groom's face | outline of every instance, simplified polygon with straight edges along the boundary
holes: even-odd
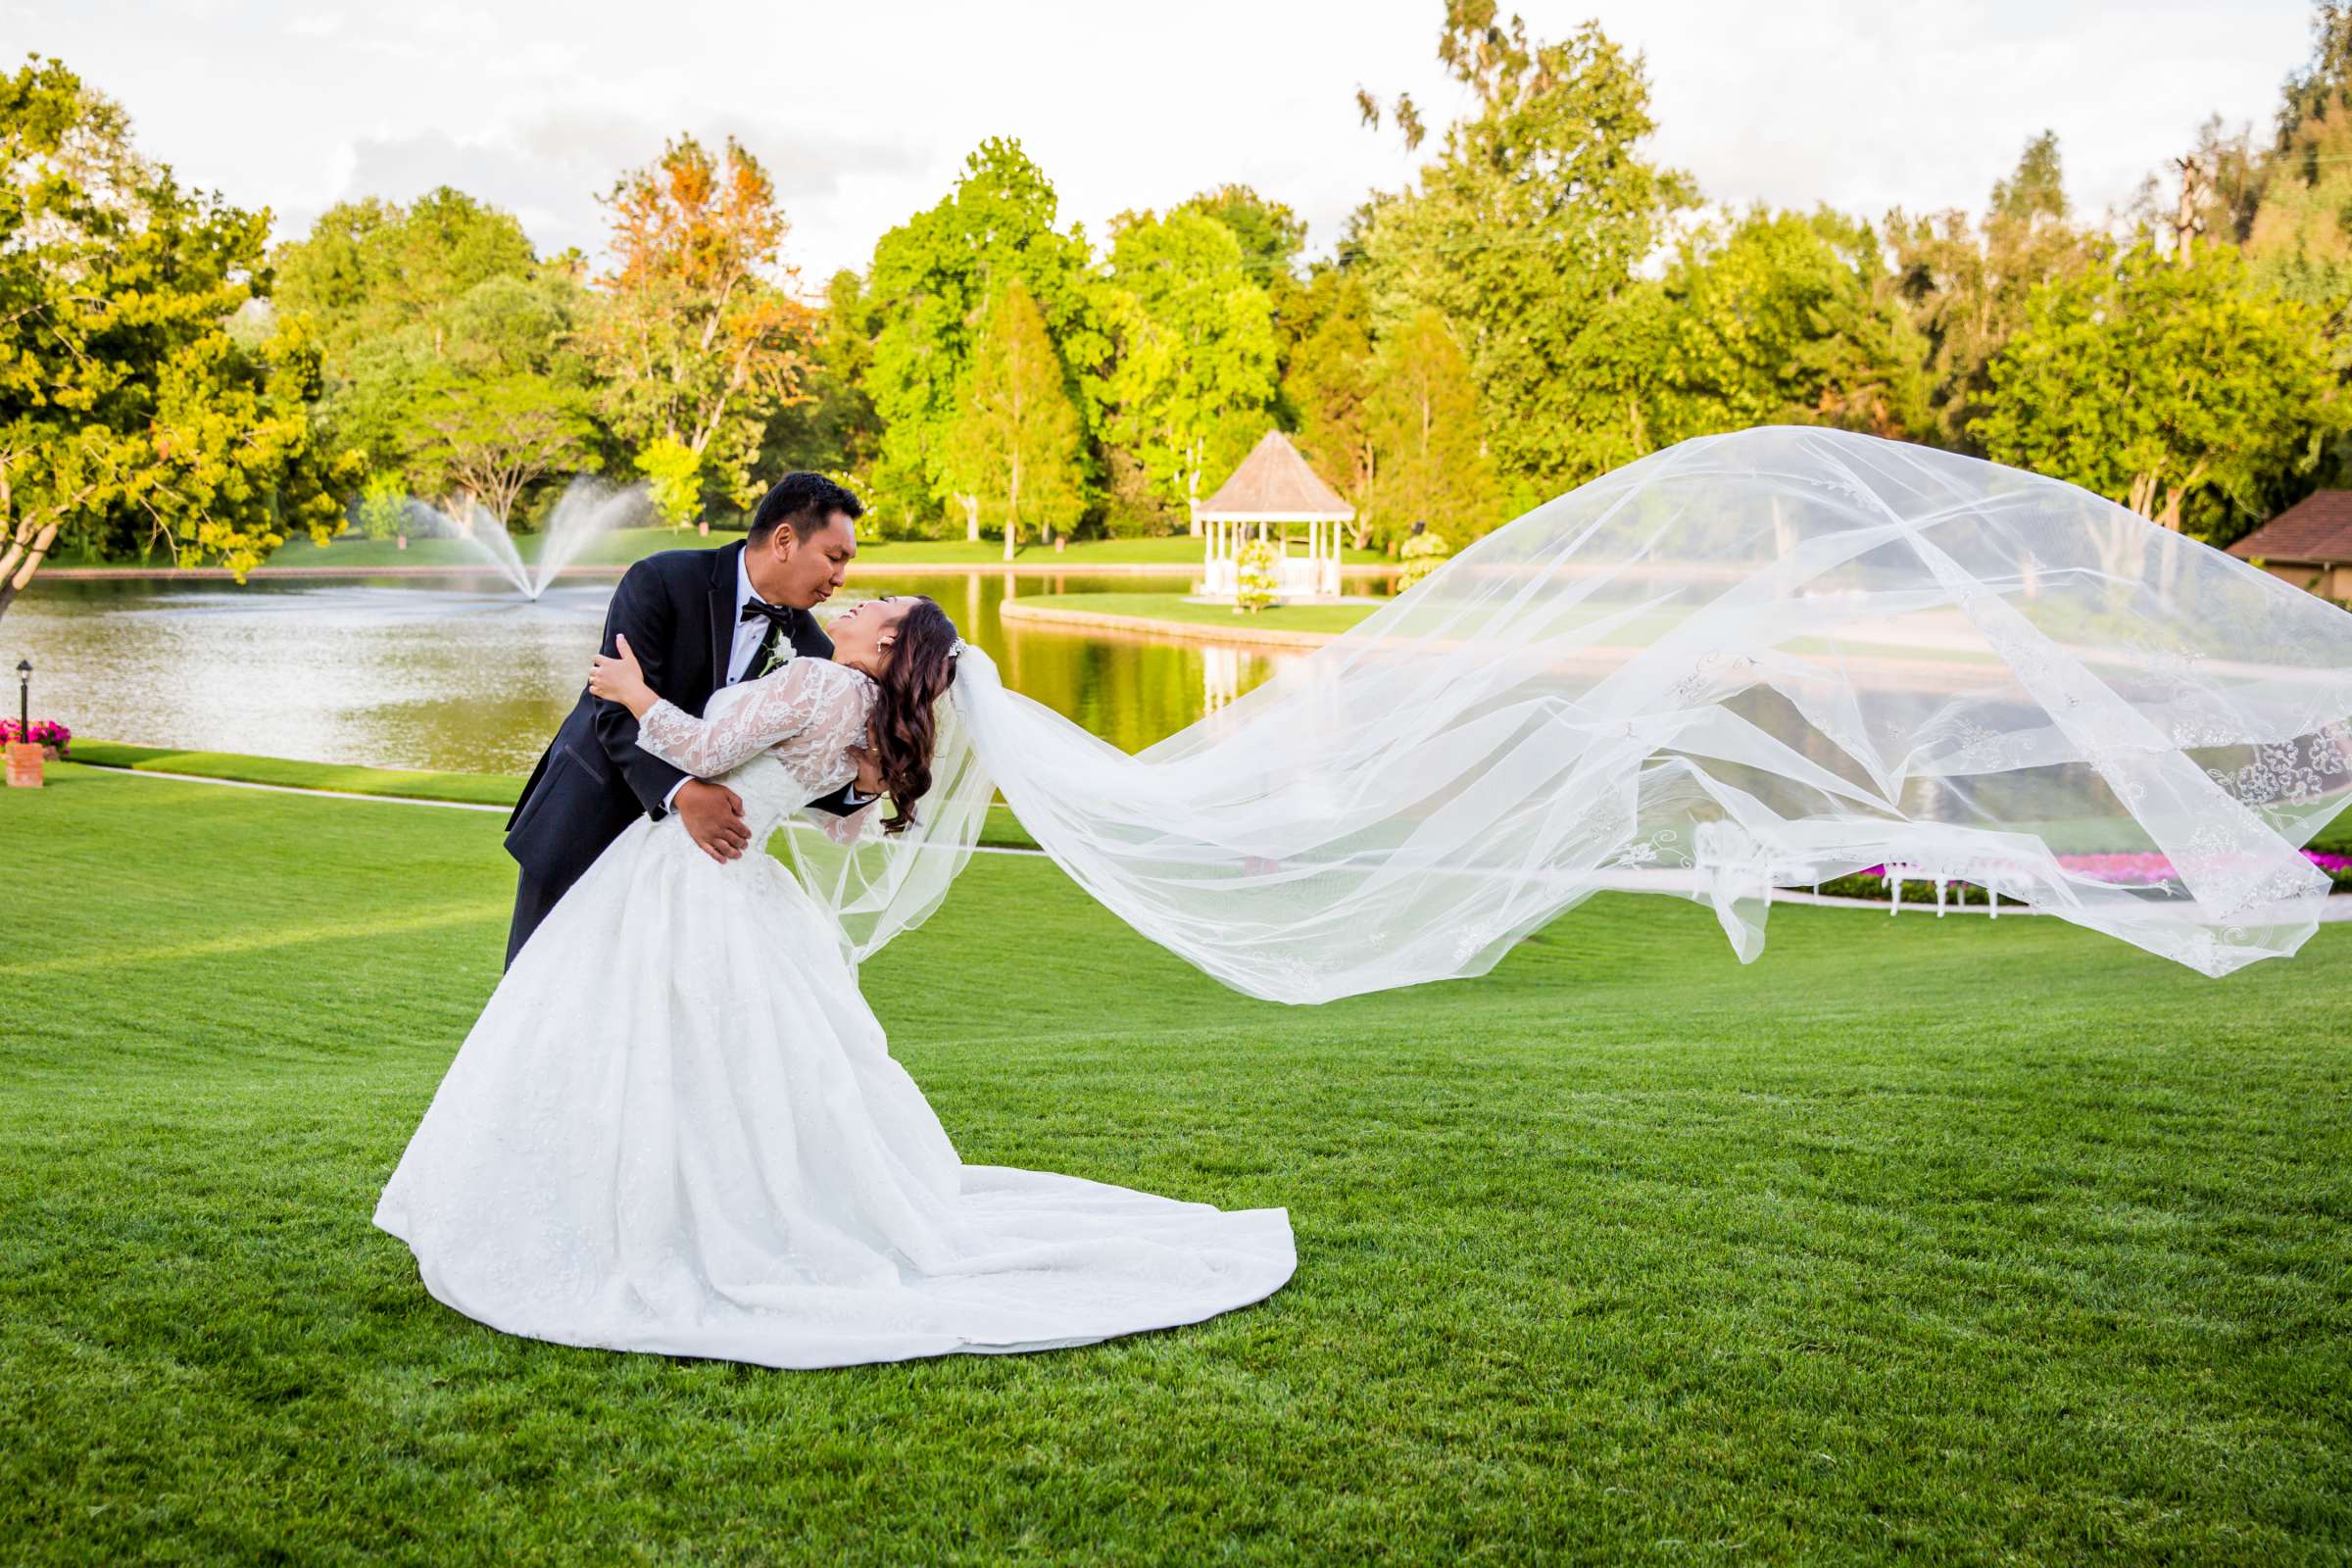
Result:
[[[768,602],[807,610],[823,602],[844,583],[847,565],[858,551],[853,523],[846,514],[836,513],[804,539],[787,523],[778,527],[748,560],[754,588]]]

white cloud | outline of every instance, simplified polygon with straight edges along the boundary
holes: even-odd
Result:
[[[811,278],[865,262],[880,232],[945,193],[966,152],[991,133],[1020,136],[1093,232],[1122,207],[1162,206],[1222,180],[1244,179],[1298,208],[1324,246],[1368,188],[1400,185],[1413,166],[1393,138],[1356,125],[1353,88],[1411,89],[1439,122],[1459,97],[1433,58],[1441,0],[1361,0],[1342,14],[1321,0],[1037,1],[1008,6],[931,0],[820,8],[763,0],[491,1],[471,6],[315,0],[38,0],[11,32],[67,61],[131,109],[144,148],[198,183],[273,210],[282,233],[296,231],[331,201],[368,193],[404,199],[444,180],[514,210],[542,247],[598,246],[605,228],[596,195],[681,130],[714,140],[733,130],[774,171],[795,225],[794,253]],[[1530,0],[1537,31],[1555,36],[1594,15],[1613,37],[1643,52],[1654,90],[1658,156],[1693,172],[1712,201],[1837,206],[1874,220],[1890,207],[1975,206],[2044,125],[2059,131],[2077,205],[2092,214],[2128,199],[2142,175],[2186,144],[2206,115],[2267,121],[2281,78],[2307,55],[2308,0],[2146,0],[2129,7],[2079,0]]]

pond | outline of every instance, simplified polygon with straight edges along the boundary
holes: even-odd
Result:
[[[526,772],[576,697],[612,586],[610,580],[562,582],[532,604],[491,578],[296,580],[257,577],[243,587],[220,581],[41,580],[0,618],[0,664],[34,663],[33,714],[65,721],[78,736],[138,744],[381,765],[489,772]],[[1169,591],[1172,579],[1148,577],[1026,577],[948,572],[853,575],[855,593],[925,593],[941,602],[964,634],[996,657],[1007,683],[1128,751],[1152,743],[1263,681],[1290,653],[1004,624],[998,610],[1008,593]]]

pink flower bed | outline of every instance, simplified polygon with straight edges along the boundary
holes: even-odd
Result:
[[[2169,858],[2154,852],[2062,855],[2056,858],[2062,867],[2119,885],[2151,886],[2179,879]],[[2319,869],[2333,876],[2352,874],[2352,857],[2306,850],[2303,855]],[[1869,868],[1860,875],[1885,877],[1884,865]]]

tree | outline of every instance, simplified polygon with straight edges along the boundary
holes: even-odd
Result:
[[[1621,388],[1585,373],[1614,304],[1634,283],[1634,270],[1656,246],[1672,214],[1696,199],[1689,177],[1645,162],[1639,148],[1653,128],[1642,65],[1590,23],[1560,43],[1533,41],[1519,17],[1499,21],[1494,0],[1448,0],[1439,56],[1472,98],[1470,114],[1447,128],[1440,157],[1420,171],[1418,188],[1373,205],[1361,242],[1379,328],[1391,330],[1424,306],[1438,308],[1460,339],[1488,414],[1493,451],[1503,473],[1548,488],[1563,488],[1624,460],[1630,423]],[[1422,120],[1407,98],[1385,108],[1367,95],[1358,101],[1372,123],[1389,118],[1418,146]]]
[[[1648,424],[1659,442],[1774,422],[1822,422],[1899,439],[1933,426],[1924,363],[1928,346],[1911,326],[1870,226],[1826,210],[1807,216],[1756,208],[1726,229],[1703,228],[1687,237],[1661,287],[1664,306],[1671,316],[1668,378],[1657,390]]]
[[[872,362],[870,316],[859,275],[844,269],[831,278],[811,344],[803,401],[777,411],[768,420],[758,465],[761,473],[802,470],[837,473],[869,471],[878,454],[882,424],[866,385]]]
[[[1013,560],[1023,522],[1066,524],[1082,500],[1082,431],[1078,412],[1066,390],[1064,370],[1054,351],[1041,310],[1016,276],[1008,281],[986,317],[963,391],[960,416],[950,443],[950,466],[961,493],[974,497],[973,513],[981,496],[1002,504],[1004,560]]]
[[[787,291],[792,275],[781,260],[788,225],[765,169],[731,137],[717,157],[691,136],[667,143],[659,161],[622,177],[605,200],[613,215],[613,270],[604,278],[604,305],[590,317],[586,339],[605,384],[605,413],[618,436],[635,448],[665,440],[695,454],[699,471],[744,505],[752,501],[752,463],[770,415],[802,398],[812,314]]]
[[[2028,301],[2037,287],[2088,266],[2092,239],[2070,220],[2058,142],[2047,130],[2028,144],[2012,176],[1995,183],[1981,226],[1956,210],[1915,219],[1890,212],[1886,224],[1898,277],[1897,291],[1926,346],[1927,397],[1935,423],[1922,433],[1954,450],[1977,451],[1970,427],[1983,415],[1991,362],[2024,319]]]
[[[457,471],[432,438],[433,425],[451,421],[452,402],[512,408],[526,391],[492,386],[506,377],[529,377],[564,405],[565,421],[584,411],[593,375],[575,341],[589,300],[571,266],[536,260],[516,220],[446,186],[405,208],[371,199],[330,209],[304,239],[278,248],[278,314],[303,321],[324,347],[324,416],[337,444],[364,451],[375,475],[418,493],[436,493]],[[604,432],[591,427],[565,461],[589,462]],[[463,511],[465,497],[447,499],[451,511]]]
[[[646,476],[650,501],[657,514],[675,529],[695,520],[701,509],[702,478],[700,455],[679,443],[665,438],[653,441],[635,453],[632,466]]]
[[[1316,326],[1292,355],[1284,384],[1284,400],[1297,419],[1298,449],[1314,468],[1355,509],[1354,542],[1359,549],[1368,541],[1373,524],[1373,487],[1380,470],[1367,406],[1373,392],[1373,350],[1369,297],[1353,272],[1327,268],[1314,277],[1305,291],[1318,309]]]
[[[432,356],[444,352],[442,314],[451,303],[490,278],[534,276],[540,266],[517,220],[449,186],[440,186],[406,207],[372,198],[332,206],[317,220],[306,237],[279,247],[273,259],[277,309],[309,318],[324,352],[329,373],[337,375],[357,346],[416,327],[425,328]]]
[[[1135,452],[1154,492],[1166,503],[1197,508],[1205,474],[1231,467],[1271,422],[1275,389],[1275,346],[1269,297],[1248,274],[1239,243],[1222,223],[1194,214],[1176,213],[1163,220],[1148,214],[1123,214],[1114,223],[1108,314],[1118,356],[1108,383],[1111,436]]]
[[[1275,329],[1277,385],[1287,376],[1291,353],[1317,322],[1296,268],[1304,246],[1308,226],[1288,205],[1265,197],[1247,184],[1229,183],[1196,195],[1172,211],[1207,218],[1226,226],[1241,247],[1245,272],[1267,292]]]
[[[1013,139],[990,139],[969,156],[955,189],[939,203],[886,233],[877,244],[863,295],[873,332],[868,387],[882,425],[873,488],[882,504],[911,514],[933,515],[956,492],[950,460],[950,436],[960,416],[963,387],[985,310],[1003,285],[1017,276],[1039,306],[1090,444],[1099,431],[1109,344],[1098,303],[1090,244],[1076,224],[1066,233],[1055,228],[1057,201],[1053,184]]]
[[[592,427],[581,395],[543,376],[525,373],[491,379],[452,379],[417,412],[420,428],[412,439],[421,466],[440,475],[446,487],[481,501],[503,527],[507,525],[527,487],[550,474],[572,470],[586,459]]]
[[[295,323],[229,330],[230,319],[262,295],[267,219],[180,189],[168,168],[149,163],[133,149],[126,116],[54,60],[34,60],[0,81],[0,612],[24,589],[62,538],[101,553],[162,545],[179,564],[216,560],[242,576],[301,526],[321,542],[341,525],[330,488],[346,466],[321,450],[310,406],[319,392],[318,345]]]
[[[2316,8],[2312,61],[2286,82],[2271,146],[2258,155],[2235,147],[2210,127],[2189,159],[2202,175],[2208,226],[2222,242],[2242,242],[2257,277],[2287,296],[2340,315],[2352,301],[2352,7],[2329,3]]]
[[[1307,226],[1288,205],[1262,196],[1247,184],[1230,183],[1197,194],[1172,211],[1207,218],[1224,225],[1234,235],[1243,255],[1245,269],[1264,287],[1278,274],[1291,274],[1305,243]]]
[[[1476,392],[1468,366],[1441,313],[1427,306],[1382,343],[1371,373],[1363,423],[1379,458],[1377,477],[1371,487],[1378,532],[1400,539],[1413,522],[1427,520],[1455,540],[1476,539],[1497,522],[1498,495],[1492,465],[1486,453]]]
[[[2144,241],[2080,274],[2043,285],[2029,302],[2026,322],[1994,359],[1984,413],[1972,428],[1990,458],[2081,484],[2171,528],[2225,545],[2261,519],[2317,461],[2324,442],[2348,422],[2312,309],[2254,285],[2234,250],[2201,248],[2186,267],[2173,265]]]

